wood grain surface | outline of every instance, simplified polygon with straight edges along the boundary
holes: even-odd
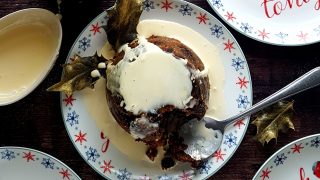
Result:
[[[32,148],[48,153],[58,158],[69,166],[83,179],[103,179],[100,175],[95,172],[80,156],[71,142],[64,126],[61,114],[59,98],[59,93],[47,93],[45,89],[54,83],[59,81],[62,69],[59,65],[65,62],[68,52],[77,36],[90,21],[104,10],[110,7],[115,1],[99,0],[63,0],[61,11],[63,17],[61,21],[63,29],[63,41],[61,46],[60,55],[55,65],[45,80],[29,95],[20,101],[11,105],[0,107],[0,146],[20,146]],[[267,45],[248,38],[234,30],[223,22],[235,37],[242,48],[247,60],[251,73],[253,88],[254,102],[258,101],[279,89],[304,73],[313,68],[320,65],[320,43],[298,47],[284,47]],[[254,137],[256,130],[254,126],[250,125],[246,134],[240,146],[232,158],[227,162],[225,166],[209,179],[251,179],[262,164],[266,160],[276,151],[288,143],[299,138],[316,133],[320,133],[320,86],[292,97],[295,102],[294,108],[295,110],[294,122],[296,129],[286,134],[280,134],[277,143],[273,142],[267,145],[263,146],[255,141]],[[55,0],[0,0],[0,18],[10,13],[24,8],[37,7],[48,9],[55,13],[57,12],[57,5]],[[191,0],[189,1],[203,8],[216,17],[218,17],[205,0]]]

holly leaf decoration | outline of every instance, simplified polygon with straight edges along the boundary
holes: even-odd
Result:
[[[92,77],[91,74],[92,71],[97,70],[99,71],[100,75],[105,76],[105,69],[98,69],[98,64],[101,62],[106,62],[106,60],[101,56],[100,58],[96,53],[94,56],[86,57],[81,57],[77,55],[75,56],[75,60],[70,63],[64,64],[62,65],[63,69],[62,77],[60,82],[55,84],[47,89],[49,91],[60,91],[66,93],[67,95],[71,95],[74,91],[78,91],[83,89],[87,87],[93,88],[95,83],[99,78],[100,77]]]
[[[279,131],[286,133],[289,129],[293,129],[294,131],[294,126],[292,122],[293,112],[293,106],[294,102],[293,101],[289,102],[283,101],[281,101],[267,108],[259,113],[256,117],[252,124],[256,125],[257,129],[256,139],[261,143],[264,145],[266,143],[273,139],[277,139]]]
[[[142,0],[117,0],[114,6],[108,10],[107,9],[108,18],[109,18],[106,26],[102,27],[106,31],[108,40],[115,50],[118,50],[120,46],[126,43],[128,43],[132,41],[137,38],[137,33],[136,28],[139,22],[139,19],[142,12]]]

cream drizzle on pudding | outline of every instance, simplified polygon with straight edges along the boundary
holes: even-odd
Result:
[[[123,98],[124,104],[124,108],[136,115],[142,112],[156,112],[156,110],[166,105],[172,105],[180,109],[186,108],[188,102],[192,99],[191,94],[192,89],[191,74],[186,64],[187,64],[186,60],[178,59],[171,54],[165,52],[155,45],[149,42],[143,37],[139,37],[138,41],[139,45],[134,48],[130,48],[127,44],[120,48],[120,51],[124,51],[125,54],[122,60],[114,66],[112,65],[108,65],[107,77],[107,87],[113,94],[116,90]]]
[[[204,64],[206,69],[203,73],[207,73],[210,85],[210,96],[206,115],[220,119],[224,117],[225,100],[224,91],[224,68],[220,59],[217,48],[201,35],[192,29],[177,23],[159,20],[144,20],[139,23],[137,28],[138,34],[146,38],[152,35],[165,36],[174,38],[186,45],[194,51],[202,61]],[[96,121],[97,125],[110,139],[112,144],[120,151],[128,156],[128,158],[145,167],[154,164],[160,167],[159,160],[161,160],[161,156],[156,158],[154,163],[142,163],[145,162],[151,162],[145,154],[147,147],[144,143],[135,141],[135,139],[118,125],[116,121],[110,112],[105,96],[104,82],[103,80],[99,80],[94,90],[88,89],[80,92],[80,95],[83,99],[89,112],[94,120]],[[112,58],[113,54],[108,50],[111,46],[107,44],[101,51],[104,57],[108,58]],[[99,106],[93,106],[93,104],[99,104]],[[129,147],[135,147],[133,148],[127,148]]]

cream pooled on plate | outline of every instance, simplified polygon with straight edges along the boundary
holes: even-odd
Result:
[[[184,108],[191,106],[192,94],[191,96],[192,86],[192,82],[195,78],[207,75],[210,83],[210,95],[206,114],[214,117],[221,118],[224,114],[224,97],[223,90],[224,72],[222,62],[220,61],[217,49],[210,42],[195,31],[185,26],[171,22],[159,20],[143,20],[138,25],[137,30],[139,35],[147,38],[153,35],[171,37],[176,39],[186,45],[196,53],[204,64],[206,69],[199,71],[189,71],[186,60],[182,59],[179,60],[171,54],[162,51],[159,47],[148,42],[143,38],[139,38],[139,46],[150,44],[142,48],[134,48],[137,52],[126,49],[127,45],[123,46],[122,50],[126,52],[121,63],[111,66],[107,69],[113,69],[118,68],[119,71],[115,70],[112,79],[117,78],[118,85],[113,82],[108,83],[108,89],[115,92],[120,92],[124,99],[119,104],[128,111],[137,114],[142,111],[145,112],[153,112],[164,104],[172,103],[176,107]],[[147,160],[144,153],[148,148],[144,143],[128,140],[133,137],[136,138],[143,138],[147,135],[151,134],[159,128],[159,123],[150,121],[144,116],[135,119],[134,123],[130,123],[129,128],[131,135],[124,131],[118,131],[114,130],[115,126],[109,126],[116,122],[113,116],[109,112],[101,117],[97,114],[93,115],[98,124],[108,135],[112,143],[121,151],[137,161],[143,161]],[[158,89],[167,89],[164,85],[173,87],[182,94],[167,94],[169,98],[152,98],[161,96],[162,91]],[[161,78],[171,80],[161,84],[153,80],[157,78],[155,72],[162,72]],[[142,131],[134,128],[139,125],[146,127],[147,131]],[[140,71],[145,67],[150,70],[147,74],[151,74],[151,76],[145,76],[145,72]],[[145,58],[137,57],[138,54],[148,49],[148,53],[142,53]],[[139,91],[137,97],[131,94],[132,89]],[[176,72],[180,72],[179,77],[175,77],[169,72]],[[156,60],[157,58],[168,59],[161,62]],[[149,62],[143,59],[150,59],[150,57],[156,57]],[[91,113],[95,114],[94,109],[89,107]],[[137,149],[127,148],[129,144]],[[155,88],[154,92],[150,92],[149,88]],[[141,89],[146,90],[144,93],[139,92]],[[148,84],[147,90],[142,88]],[[142,80],[138,83],[136,79]],[[122,67],[122,63],[127,65]],[[143,99],[148,99],[144,103]],[[141,153],[141,149],[146,149]],[[168,75],[166,78],[162,75]],[[87,101],[92,101],[88,98]],[[135,154],[134,158],[131,156]],[[133,66],[127,66],[128,64]],[[140,153],[137,153],[138,149]]]

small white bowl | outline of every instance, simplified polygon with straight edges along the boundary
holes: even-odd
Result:
[[[11,104],[23,98],[33,91],[45,78],[53,66],[58,56],[62,38],[62,30],[60,21],[58,17],[48,10],[37,8],[30,8],[17,11],[6,16],[0,19],[0,106]]]

